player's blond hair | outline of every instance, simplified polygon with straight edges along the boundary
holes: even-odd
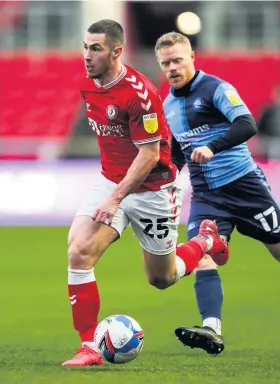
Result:
[[[170,32],[161,36],[156,42],[155,49],[155,51],[156,55],[157,53],[160,49],[164,47],[168,47],[172,46],[176,44],[185,44],[191,48],[191,44],[189,39],[187,37],[180,33],[174,32]]]

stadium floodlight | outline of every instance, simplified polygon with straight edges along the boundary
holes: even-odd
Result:
[[[201,30],[201,21],[198,15],[192,12],[184,12],[177,16],[176,23],[177,27],[179,30],[181,32],[188,35],[193,35],[199,33]]]

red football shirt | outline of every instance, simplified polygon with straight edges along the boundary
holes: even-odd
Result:
[[[102,174],[108,179],[118,184],[125,176],[128,170],[138,153],[137,145],[156,141],[160,141],[160,159],[158,163],[136,192],[141,192],[149,190],[158,190],[164,185],[174,181],[176,174],[176,166],[171,162],[170,143],[170,131],[165,119],[160,97],[156,88],[149,79],[142,74],[127,66],[122,66],[122,71],[118,78],[102,87],[95,79],[85,78],[82,84],[81,93],[85,101],[86,111],[90,125],[97,136],[101,156]]]

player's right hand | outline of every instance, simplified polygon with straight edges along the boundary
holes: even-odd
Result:
[[[110,196],[109,198],[108,198],[99,205],[96,210],[92,217],[92,218],[95,222],[102,223],[107,225],[111,225],[114,216],[120,204],[120,202]]]
[[[195,148],[191,155],[191,159],[193,162],[200,163],[205,163],[211,159],[214,155],[214,153],[206,146]]]

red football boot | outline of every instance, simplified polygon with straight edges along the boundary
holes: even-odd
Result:
[[[213,239],[209,241],[213,244],[207,250],[207,254],[209,254],[217,265],[222,265],[226,264],[229,258],[229,249],[227,243],[222,239],[220,237],[216,223],[210,220],[206,219],[200,225],[199,234],[205,237],[207,237],[211,239]]]
[[[99,352],[85,345],[85,346],[80,347],[77,351],[75,356],[70,360],[66,361],[61,365],[64,366],[69,366],[78,367],[95,365],[98,366],[103,365],[104,363],[103,359],[99,353]]]

